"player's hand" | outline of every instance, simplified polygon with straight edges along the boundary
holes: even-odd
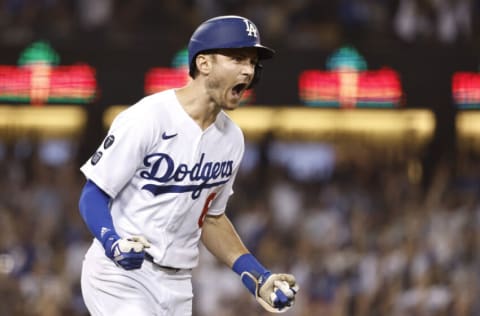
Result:
[[[263,307],[268,311],[274,313],[282,313],[284,312],[293,306],[295,300],[295,296],[299,289],[298,285],[296,283],[294,276],[289,274],[273,274],[268,272],[260,276],[258,280],[253,277],[250,273],[245,272],[242,277],[250,277],[256,284],[255,295],[256,299],[260,304]]]
[[[105,252],[106,256],[113,260],[116,264],[127,270],[139,269],[142,265],[144,260],[145,254],[145,249],[150,247],[149,243],[144,237],[140,236],[133,236],[128,238],[121,238],[115,239],[115,237],[109,241],[112,242],[105,244]]]
[[[270,274],[267,278],[259,283],[257,300],[264,308],[271,312],[284,312],[294,305],[295,296],[299,289],[298,285],[296,283],[294,276],[289,274]]]

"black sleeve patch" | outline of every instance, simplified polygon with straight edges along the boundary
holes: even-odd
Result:
[[[113,135],[109,135],[105,140],[103,144],[104,149],[106,149],[110,147],[114,142],[115,138]]]
[[[97,151],[92,157],[91,159],[91,163],[92,165],[96,165],[101,158],[103,154],[101,151]]]

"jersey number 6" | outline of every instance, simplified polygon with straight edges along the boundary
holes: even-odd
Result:
[[[199,227],[202,227],[204,222],[205,217],[214,198],[215,198],[216,194],[215,191],[208,196],[206,200],[200,216],[198,220],[198,223]]]

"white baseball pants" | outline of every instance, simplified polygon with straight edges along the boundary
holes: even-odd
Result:
[[[83,263],[81,280],[82,294],[86,305],[92,316],[191,316],[193,294],[190,270],[181,270],[177,272],[163,269],[148,261],[144,261],[141,269],[128,271],[118,266],[104,254],[104,249],[98,241],[94,240],[86,255]]]

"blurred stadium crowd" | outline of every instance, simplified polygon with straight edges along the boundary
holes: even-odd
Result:
[[[287,315],[329,315],[334,316],[361,315],[471,316],[480,314],[478,295],[480,276],[480,205],[478,197],[478,183],[479,169],[474,159],[464,158],[455,173],[447,163],[439,163],[428,185],[421,181],[422,169],[417,157],[385,151],[377,152],[364,145],[350,146],[336,148],[334,166],[320,178],[303,178],[289,168],[269,160],[268,146],[258,147],[254,164],[248,156],[238,179],[228,212],[248,246],[271,270],[290,271],[297,276],[301,289],[296,306]],[[78,144],[49,141],[37,144],[24,138],[9,146],[2,146],[0,158],[0,273],[0,315],[25,316],[87,315],[81,296],[79,280],[82,258],[91,238],[78,214],[77,201],[84,180],[78,169]],[[194,272],[195,316],[265,315],[232,271],[216,262],[210,254],[202,249],[200,265]]]
[[[39,38],[59,43],[74,44],[83,36],[90,45],[101,44],[128,46],[132,47],[149,42],[164,42],[169,39],[179,41],[177,47],[181,47],[196,25],[206,19],[216,15],[233,13],[250,17],[262,31],[264,41],[277,48],[285,45],[300,49],[326,48],[337,45],[340,40],[369,37],[373,44],[383,39],[396,38],[407,42],[422,41],[434,41],[451,44],[473,39],[478,32],[478,17],[480,2],[476,0],[392,0],[388,1],[368,0],[355,1],[351,0],[301,0],[297,1],[279,0],[251,0],[247,1],[231,0],[218,1],[212,0],[190,0],[168,1],[142,0],[0,0],[0,45],[23,45]],[[175,32],[171,32],[171,26],[175,24]],[[103,42],[94,42],[100,38]]]

